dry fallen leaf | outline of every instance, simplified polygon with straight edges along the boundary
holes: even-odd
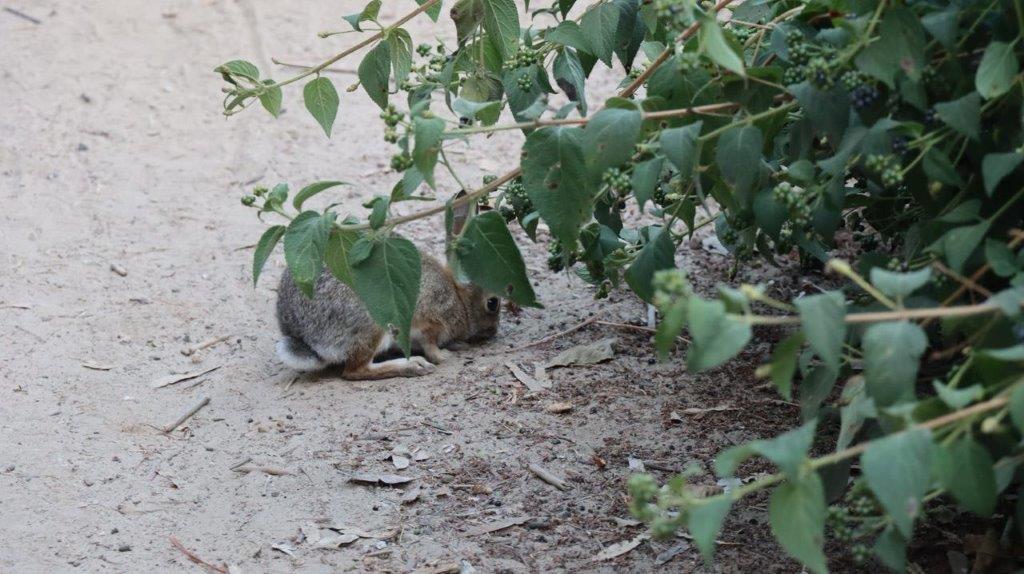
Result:
[[[583,366],[597,364],[612,359],[614,355],[613,345],[617,339],[608,338],[589,344],[570,348],[560,353],[546,363],[546,368],[574,366]]]
[[[648,539],[650,535],[645,532],[630,540],[619,542],[608,546],[592,558],[591,561],[596,562],[612,559],[631,551],[637,547],[644,541]]]
[[[320,537],[315,546],[319,548],[335,548],[352,543],[360,538],[360,536],[353,534],[342,534],[332,533]]]
[[[409,459],[403,456],[392,454],[391,457],[392,462],[395,468],[399,470],[403,470],[409,467],[410,463]]]
[[[508,362],[506,365],[515,377],[520,382],[531,392],[540,392],[551,387],[550,383],[531,376],[529,375],[514,363]]]
[[[410,504],[418,499],[422,491],[421,484],[417,483],[405,491],[400,498],[401,504]]]
[[[391,474],[356,473],[349,478],[349,482],[368,484],[382,484],[392,486],[411,482],[415,478]]]
[[[555,402],[557,403],[552,403],[546,406],[545,410],[550,413],[556,413],[554,414],[565,413],[571,411],[573,407],[572,403],[568,402]]]

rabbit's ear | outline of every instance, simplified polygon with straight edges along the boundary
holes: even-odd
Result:
[[[450,200],[446,220],[446,235],[449,240],[455,236],[461,234],[467,222],[475,213],[475,202],[468,202],[461,205],[452,205],[452,202],[466,196],[468,192],[461,190]]]

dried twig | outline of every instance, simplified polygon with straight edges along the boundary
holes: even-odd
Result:
[[[948,267],[936,259],[932,264],[935,269],[962,285],[986,297],[991,297],[993,293],[973,280],[958,273]]]
[[[607,321],[596,321],[595,324],[627,330],[633,330],[651,333],[656,333],[658,329],[644,326],[624,323],[619,323]],[[679,336],[676,340],[689,344],[690,340],[685,337]]]
[[[13,8],[8,7],[4,7],[3,10],[8,13],[32,23],[36,25],[40,25],[44,22],[34,17]]]
[[[182,348],[181,353],[186,356],[190,356],[197,352],[213,346],[230,339],[234,334],[229,334],[217,337],[206,340],[193,347]]]
[[[196,403],[187,411],[183,414],[173,423],[163,428],[165,434],[173,431],[194,415],[204,407],[210,403],[210,397],[204,397]]]
[[[583,328],[598,321],[598,317],[592,317],[580,323],[557,333],[553,334],[519,347],[508,352],[517,352],[552,341],[565,336]]]
[[[569,489],[569,485],[562,479],[557,477],[544,468],[536,464],[530,464],[528,468],[535,475],[542,480],[563,491]]]
[[[171,545],[185,555],[190,561],[203,567],[211,571],[220,573],[221,574],[228,574],[228,568],[223,566],[219,566],[206,561],[188,549],[174,536],[170,536],[169,538]]]
[[[425,420],[421,422],[423,425],[434,429],[444,434],[449,435],[455,434],[452,431],[432,421],[428,420]]]

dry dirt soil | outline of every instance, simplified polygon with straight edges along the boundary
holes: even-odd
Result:
[[[328,141],[302,108],[298,89],[286,91],[285,114],[276,121],[258,109],[227,120],[219,114],[221,80],[211,69],[230,58],[247,57],[280,78],[290,71],[271,66],[270,58],[312,63],[354,42],[353,35],[319,41],[315,32],[344,26],[339,16],[358,10],[359,1],[207,0],[24,0],[2,3],[37,21],[0,10],[0,502],[0,572],[200,572],[187,553],[218,568],[244,572],[631,572],[704,570],[695,548],[683,536],[667,542],[646,541],[626,508],[626,480],[639,464],[662,480],[692,463],[705,470],[694,481],[715,489],[711,464],[716,453],[736,443],[774,434],[798,421],[798,409],[778,399],[751,374],[769,350],[767,340],[727,367],[695,377],[678,360],[656,365],[647,332],[597,323],[524,350],[520,347],[595,317],[612,323],[645,324],[645,305],[623,292],[599,303],[578,279],[546,270],[544,245],[523,244],[545,308],[507,317],[495,341],[464,351],[430,377],[373,382],[342,382],[335,373],[297,378],[275,358],[274,287],[284,261],[276,254],[258,288],[251,285],[252,245],[264,227],[238,200],[252,185],[339,179],[356,184],[328,198],[359,214],[360,199],[389,189],[394,179],[376,108],[361,92],[344,93],[334,138]],[[763,497],[740,505],[722,532],[715,571],[800,571],[770,539]],[[531,394],[513,377],[505,363],[531,368],[569,347],[615,336],[616,358],[598,366],[551,370],[552,389]],[[501,173],[514,163],[520,136],[511,134],[460,149],[453,157],[475,183],[484,173]],[[679,260],[704,289],[727,277],[729,261],[694,244]],[[407,229],[424,251],[440,254],[442,243],[437,219]],[[395,487],[352,483],[357,473],[393,473],[415,480]],[[412,26],[415,38],[452,37],[452,24],[418,19]],[[203,397],[210,403],[171,433],[160,431]],[[526,470],[538,463],[567,484],[561,491]],[[154,390],[159,378],[216,368],[199,377]],[[608,560],[594,560],[614,545],[636,539],[637,547]],[[387,1],[381,19],[390,22],[414,3]],[[778,288],[801,290],[788,270],[776,273]],[[186,357],[182,351],[221,336],[224,341]],[[355,80],[343,70],[331,75],[342,88]],[[772,277],[754,268],[736,279]],[[572,405],[566,413],[549,412],[556,402]],[[396,469],[395,452],[411,462]],[[750,476],[771,469],[747,466]]]

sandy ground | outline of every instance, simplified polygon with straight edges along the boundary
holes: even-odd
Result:
[[[594,562],[602,548],[640,536],[644,529],[628,521],[624,492],[631,457],[662,478],[694,461],[709,471],[696,481],[713,486],[709,462],[720,449],[794,424],[798,410],[774,400],[750,375],[766,345],[732,366],[695,378],[677,362],[656,366],[646,334],[594,325],[523,352],[514,349],[599,313],[608,321],[642,323],[645,307],[625,293],[596,304],[575,279],[546,271],[544,245],[527,247],[527,258],[546,308],[506,320],[496,341],[464,352],[429,378],[348,383],[332,375],[295,379],[275,358],[274,286],[284,261],[277,254],[255,292],[250,282],[251,245],[264,227],[237,199],[251,185],[341,179],[359,184],[330,198],[358,210],[358,199],[392,186],[377,108],[361,93],[344,94],[335,138],[328,141],[301,107],[298,90],[287,91],[284,117],[276,121],[257,109],[226,121],[218,112],[220,80],[211,70],[223,61],[246,55],[267,71],[270,56],[311,63],[355,40],[316,40],[314,32],[343,25],[339,15],[356,11],[360,2],[258,0],[36,1],[4,3],[40,20],[37,24],[0,10],[0,452],[0,572],[201,572],[170,541],[171,536],[207,562],[250,572],[408,571],[453,566],[467,572],[692,571],[703,566],[687,539],[642,543],[616,559]],[[768,538],[763,499],[739,509],[724,531],[716,570],[799,571]],[[504,365],[513,360],[527,368],[562,349],[612,336],[617,337],[617,358],[597,367],[553,370],[553,389],[530,396]],[[454,155],[477,182],[482,172],[501,173],[516,154],[514,134],[486,149]],[[696,249],[685,264],[707,284],[724,277],[727,260]],[[356,472],[392,472],[415,478],[416,487],[375,487],[347,482]],[[409,231],[426,252],[440,252],[439,221],[430,221]],[[172,434],[158,430],[204,396],[211,403]],[[206,376],[159,389],[150,388],[156,378],[217,367]],[[559,491],[525,470],[536,462],[567,481],[569,490]],[[333,527],[362,537],[339,548],[317,548]],[[452,35],[454,30],[419,19],[413,36]],[[187,358],[181,349],[221,335],[228,340]],[[416,460],[399,472],[386,457],[396,449]],[[473,529],[513,517],[519,524],[482,535]],[[387,2],[382,19],[392,19],[411,2]],[[555,402],[571,402],[568,414],[546,411]],[[733,409],[675,416],[690,407]],[[418,487],[419,499],[405,504],[400,498]],[[230,470],[250,458],[249,474]],[[335,75],[341,87],[353,76]]]

